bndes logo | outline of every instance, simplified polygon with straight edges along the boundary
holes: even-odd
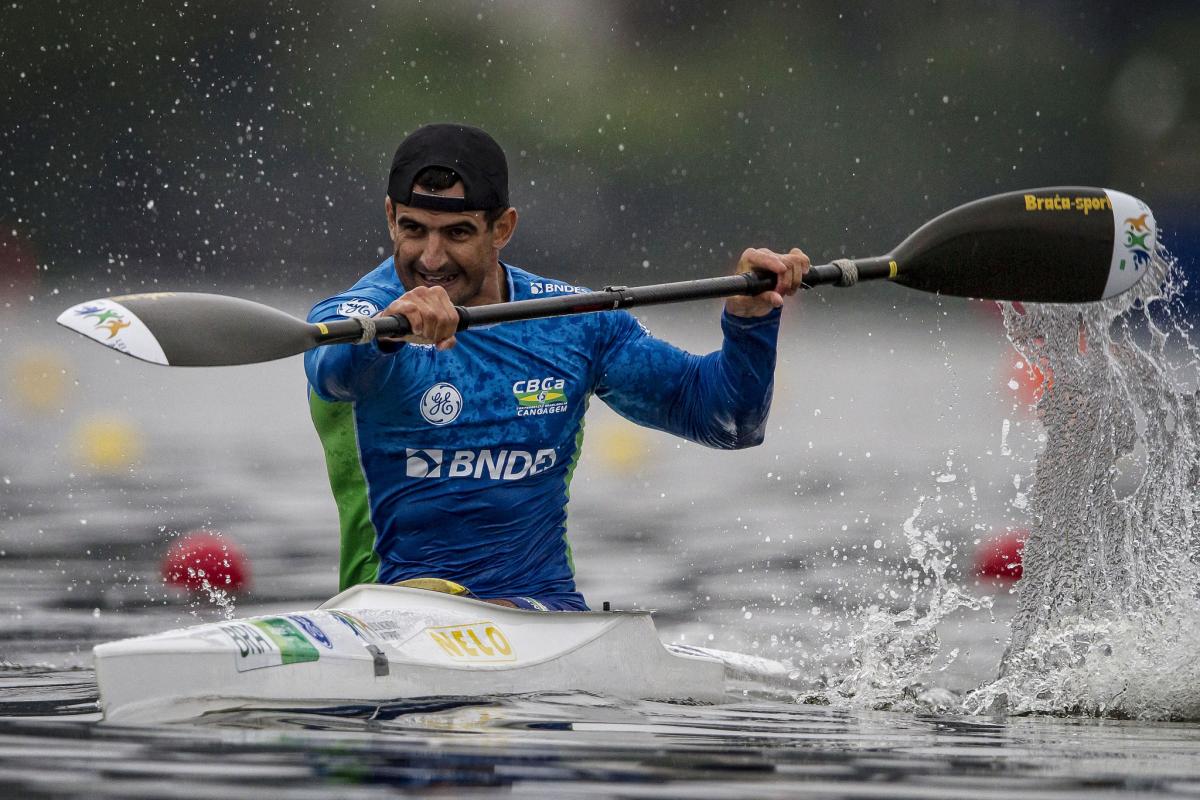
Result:
[[[426,450],[407,448],[406,453],[407,458],[406,469],[406,476],[414,478],[440,477],[443,454],[442,449],[426,449]]]
[[[578,294],[589,293],[589,289],[556,282],[531,282],[529,287],[531,295],[539,295],[545,293],[559,293]]]
[[[449,452],[439,449],[422,449],[406,448],[406,476],[412,478],[466,478],[514,481],[546,471],[556,463],[556,451],[552,449],[542,449],[532,453],[522,450],[460,450]]]

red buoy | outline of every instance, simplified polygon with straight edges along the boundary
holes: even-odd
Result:
[[[162,563],[162,576],[168,584],[195,592],[203,591],[207,585],[213,589],[234,592],[249,586],[248,562],[241,548],[229,539],[206,530],[188,532],[171,545]]]
[[[1054,375],[1048,364],[1034,365],[1015,355],[1009,354],[1006,358],[1006,367],[1002,372],[1003,379],[1008,389],[1014,393],[1019,403],[1025,406],[1035,406],[1044,394],[1052,390],[1054,383]]]
[[[1028,531],[1023,529],[1014,529],[991,537],[980,543],[975,554],[975,572],[977,576],[1013,583],[1022,577],[1022,554],[1025,542],[1028,537]]]

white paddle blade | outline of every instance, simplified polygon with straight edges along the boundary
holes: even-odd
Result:
[[[1114,222],[1114,236],[1112,256],[1108,280],[1103,295],[1105,299],[1121,294],[1138,282],[1146,273],[1157,245],[1157,229],[1153,214],[1147,204],[1135,197],[1115,190],[1104,189],[1110,200]]]
[[[59,324],[106,346],[139,359],[161,365],[169,365],[162,347],[146,325],[129,309],[111,299],[98,299],[73,306],[62,313],[56,320]]]

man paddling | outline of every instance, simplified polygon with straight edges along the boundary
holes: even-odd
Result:
[[[394,254],[344,292],[317,304],[308,317],[314,323],[354,316],[403,315],[412,323],[412,337],[318,348],[305,353],[312,417],[323,444],[341,526],[340,587],[369,582],[438,586],[508,606],[541,610],[587,610],[574,582],[574,567],[566,532],[568,489],[580,451],[586,403],[595,394],[629,420],[727,450],[760,444],[772,393],[776,340],[783,297],[795,293],[810,261],[798,248],[784,254],[762,249],[746,249],[735,271],[764,270],[777,274],[777,289],[756,296],[728,298],[721,320],[724,342],[720,351],[697,357],[651,336],[633,316],[623,311],[536,320],[471,331],[456,339],[457,305],[469,307],[580,291],[559,280],[535,275],[499,259],[517,227],[518,212],[509,205],[507,162],[501,148],[485,131],[458,123],[422,126],[400,144],[392,164],[384,207]]]

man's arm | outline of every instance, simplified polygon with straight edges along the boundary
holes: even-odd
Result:
[[[413,333],[402,338],[384,337],[362,345],[331,345],[313,349],[305,353],[305,368],[310,383],[321,398],[332,401],[352,401],[373,391],[386,381],[396,362],[396,355],[406,342],[436,344],[441,351],[454,346],[458,315],[443,288],[417,287],[398,298],[381,304],[387,306],[373,316],[405,316],[412,327]],[[308,322],[324,322],[346,317],[341,313],[349,299],[358,304],[364,300],[358,292],[351,299],[349,295],[329,299],[315,306],[308,316]],[[366,300],[373,305],[380,304],[377,296]]]
[[[304,354],[305,371],[309,382],[318,396],[327,401],[352,401],[369,393],[385,381],[394,365],[395,348],[377,341],[362,345],[348,344],[330,345],[314,348]],[[308,322],[325,322],[346,318],[346,314],[342,313],[348,301],[361,302],[365,300],[375,306],[381,305],[378,297],[363,298],[361,293],[355,293],[353,299],[349,295],[332,298],[316,305],[308,315]]]
[[[611,327],[615,332],[601,356],[601,374],[596,393],[622,415],[638,423],[670,432],[712,447],[731,449],[761,444],[771,400],[779,319],[784,297],[795,293],[810,265],[808,257],[797,248],[784,255],[763,249],[747,249],[738,261],[737,274],[756,269],[772,272],[778,277],[775,289],[753,297],[730,297],[721,321],[724,338],[721,350],[702,357],[689,354],[649,335],[631,316],[618,317]]]
[[[763,439],[772,394],[776,341],[780,312],[774,309],[763,317],[746,318],[724,313],[721,323],[725,336],[721,350],[702,356],[691,354],[648,334],[627,312],[613,312],[615,325],[623,330],[609,348],[596,393],[617,412],[636,423],[673,433],[707,446],[728,450],[758,445]]]

